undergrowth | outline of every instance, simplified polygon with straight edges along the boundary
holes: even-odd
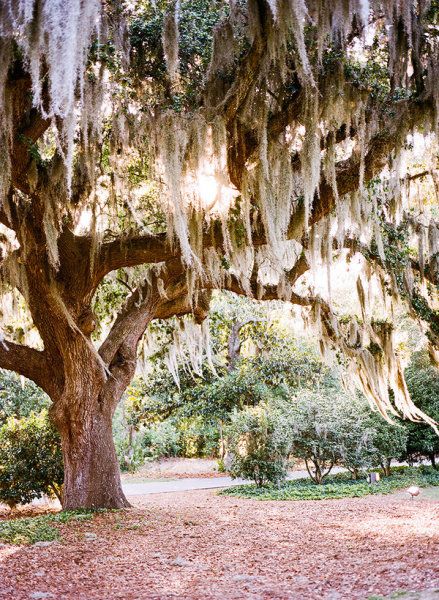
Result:
[[[0,540],[4,542],[18,545],[27,544],[31,544],[42,541],[57,541],[60,537],[60,533],[56,525],[72,522],[79,522],[93,519],[94,515],[99,512],[104,512],[104,510],[93,511],[91,510],[79,510],[75,511],[66,511],[34,517],[18,518],[0,522]]]
[[[439,486],[439,471],[429,467],[410,468],[409,467],[395,468],[391,476],[383,478],[376,484],[368,484],[365,479],[351,480],[349,473],[341,473],[327,478],[323,484],[317,485],[308,478],[289,481],[280,486],[269,485],[259,488],[252,484],[235,486],[220,491],[219,494],[237,497],[264,500],[310,500],[333,499],[356,497],[361,497],[373,494],[388,494],[400,489],[414,485],[421,487]]]

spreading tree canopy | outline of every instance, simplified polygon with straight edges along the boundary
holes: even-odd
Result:
[[[135,371],[139,343],[151,320],[189,314],[197,324],[206,319],[211,289],[224,289],[260,299],[278,298],[299,304],[317,325],[324,351],[334,349],[350,363],[365,393],[383,415],[397,411],[413,418],[426,418],[411,402],[393,341],[391,321],[382,314],[400,300],[423,325],[434,357],[439,353],[439,316],[437,302],[439,231],[433,209],[437,170],[436,139],[439,109],[438,5],[436,0],[228,0],[108,0],[5,0],[0,7],[0,202],[4,342],[0,348],[0,365],[34,380],[53,400],[51,415],[61,435],[65,470],[64,507],[125,506],[111,433],[111,415]],[[332,259],[344,250],[365,255],[364,272],[357,280],[362,319],[338,320],[330,301]],[[323,263],[329,273],[326,297],[307,288],[299,295],[297,281]],[[374,288],[381,292],[379,316],[372,297]]]

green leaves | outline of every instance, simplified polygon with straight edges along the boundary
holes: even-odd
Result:
[[[10,416],[18,418],[28,416],[32,411],[38,412],[44,408],[48,408],[50,404],[50,400],[46,394],[31,381],[25,379],[14,373],[4,370],[0,370],[0,426],[4,424]]]
[[[286,459],[288,455],[291,443],[290,439],[291,433],[284,416],[281,412],[274,410],[268,404],[262,403],[255,407],[247,408],[240,412],[235,412],[232,416],[231,423],[227,430],[228,448],[232,458],[231,466],[229,472],[233,478],[240,477],[253,480],[258,487],[271,483],[277,484],[285,479],[286,473]]]
[[[330,478],[324,483],[318,486],[308,479],[303,479],[288,481],[281,488],[271,485],[261,488],[251,485],[235,486],[222,491],[218,494],[252,499],[265,500],[315,500],[336,499],[350,497],[361,497],[373,494],[387,494],[411,485],[417,485],[421,487],[434,486],[439,486],[439,473],[432,470],[423,468],[415,469],[409,469],[405,468],[373,485],[368,484],[365,480],[350,480],[348,474],[339,474]]]
[[[38,414],[32,413],[28,416],[20,419],[11,416],[0,429],[0,501],[12,507],[18,504],[25,504],[45,494],[50,496],[59,495],[61,486],[63,482],[63,467],[59,436],[49,421],[47,411],[43,410]]]
[[[427,414],[437,421],[439,421],[439,373],[437,369],[430,364],[428,354],[424,351],[415,354],[410,365],[405,373],[407,383],[411,397],[415,404]],[[439,438],[430,426],[420,423],[407,422],[406,427],[408,434],[408,453],[411,458],[428,457],[434,461],[434,456],[439,453]]]
[[[56,514],[51,514],[30,518],[22,518],[4,521],[0,525],[0,539],[4,542],[18,545],[25,544],[33,544],[37,542],[47,542],[59,540],[60,535],[56,525],[68,523],[72,521],[81,521],[93,519],[95,512],[87,510],[80,511],[66,511]]]
[[[169,8],[170,2],[144,3],[143,9],[138,11],[130,24],[129,31],[133,63],[133,78],[153,83],[157,93],[156,102],[161,98],[173,110],[177,112],[190,109],[196,105],[196,98],[199,94],[211,59],[214,27],[228,11],[228,3],[221,0],[183,0],[181,4],[178,28],[179,32],[178,52],[180,77],[178,94],[174,89],[170,91],[168,77],[166,70],[162,40],[163,23],[166,12]]]

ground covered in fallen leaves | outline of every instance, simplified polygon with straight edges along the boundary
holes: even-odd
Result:
[[[89,520],[59,524],[60,540],[25,546],[0,545],[0,599],[15,600],[52,598],[57,600],[218,599],[303,599],[348,600],[388,594],[397,590],[416,590],[439,587],[439,501],[433,496],[411,500],[402,492],[388,496],[315,501],[261,501],[219,496],[213,491],[195,491],[182,493],[157,494],[134,499],[134,510],[102,513]]]

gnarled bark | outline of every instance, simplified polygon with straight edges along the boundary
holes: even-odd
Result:
[[[113,440],[112,423],[112,411],[106,406],[99,402],[98,398],[90,399],[87,403],[85,415],[76,399],[66,399],[69,407],[55,421],[61,436],[65,476],[63,494],[63,508],[67,510],[81,508],[124,508],[130,506],[122,490],[118,461]],[[89,390],[85,389],[81,392],[86,396]]]

